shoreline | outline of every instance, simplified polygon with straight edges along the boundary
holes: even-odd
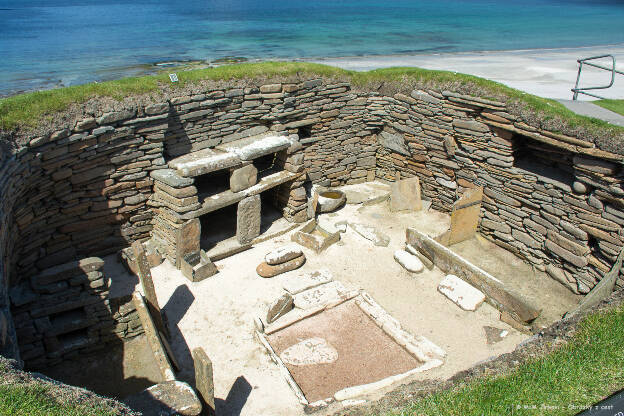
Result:
[[[244,63],[252,63],[272,61],[317,63],[355,71],[365,71],[393,67],[417,67],[425,69],[448,71],[473,75],[501,83],[508,86],[540,97],[558,99],[572,99],[571,89],[574,85],[578,69],[577,59],[596,55],[611,54],[624,60],[624,44],[607,45],[554,48],[508,50],[493,50],[458,52],[445,52],[406,54],[368,55],[329,57],[254,58],[234,57]],[[152,75],[171,66],[193,64],[193,70],[223,65],[219,61],[228,62],[229,56],[212,61],[205,61],[194,59],[184,60],[172,60],[113,68],[99,71],[108,75],[85,83],[106,81],[131,77]],[[585,67],[583,71],[581,86],[604,85],[610,81],[609,73]],[[615,83],[610,89],[596,92],[606,98],[624,98],[624,77],[616,76]],[[66,86],[62,80],[54,80],[51,76],[46,84],[53,88],[34,88],[29,90],[0,92],[0,99],[25,93],[52,89]],[[619,70],[624,70],[624,64],[615,64]],[[579,95],[579,99],[588,100],[593,98]]]

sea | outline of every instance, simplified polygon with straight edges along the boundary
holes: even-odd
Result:
[[[328,57],[450,53],[459,52],[581,47],[624,43],[624,1],[620,0],[181,0],[0,0],[0,96],[151,73],[166,66],[188,61],[218,62],[224,58],[238,60],[301,60]]]

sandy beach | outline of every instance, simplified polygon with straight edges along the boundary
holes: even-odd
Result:
[[[575,48],[569,49],[550,49],[434,54],[374,56],[311,59],[307,61],[330,65],[350,70],[363,71],[375,69],[402,66],[411,66],[436,70],[445,70],[469,74],[489,79],[526,92],[543,97],[557,99],[573,99],[570,89],[574,87],[578,69],[577,59],[608,54],[614,55],[617,61],[616,69],[624,72],[624,44],[617,45]],[[609,72],[584,66],[580,86],[595,86],[608,85],[611,79]],[[616,74],[614,85],[609,90],[596,90],[595,94],[610,98],[624,98],[624,76]],[[603,59],[596,62],[604,66],[611,66],[611,59]],[[592,100],[592,97],[580,96],[584,100]]]

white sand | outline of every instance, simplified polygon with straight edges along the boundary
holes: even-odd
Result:
[[[352,70],[362,71],[380,68],[403,66],[412,66],[428,69],[452,71],[474,75],[502,83],[511,87],[539,96],[557,99],[573,99],[570,89],[574,87],[578,69],[577,59],[612,53],[619,62],[616,66],[617,70],[624,71],[624,45],[620,45],[576,48],[572,49],[550,49],[439,54],[377,56],[357,57],[325,58],[310,61]],[[607,85],[610,81],[611,73],[584,66],[580,86],[592,86]],[[624,98],[624,75],[616,75],[615,83],[610,89],[593,91],[598,95],[608,98]],[[610,67],[611,63],[610,58],[594,62]],[[583,100],[591,100],[591,97],[581,96]]]

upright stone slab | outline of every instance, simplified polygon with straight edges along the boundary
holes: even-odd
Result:
[[[258,171],[256,167],[252,163],[247,165],[233,170],[230,177],[230,190],[233,192],[238,192],[248,188],[256,184]]]
[[[422,208],[421,193],[419,179],[418,177],[413,177],[396,181],[391,184],[391,189],[390,208],[392,212],[403,211],[420,211]]]
[[[451,224],[448,242],[449,246],[471,238],[475,235],[479,221],[480,212],[483,195],[483,187],[477,187],[467,190],[453,205],[451,216]]]
[[[184,223],[176,232],[176,245],[175,249],[176,255],[176,268],[180,269],[182,264],[182,260],[186,255],[199,252],[200,248],[201,228],[201,224],[199,219],[195,218]]]
[[[261,215],[261,200],[260,195],[255,195],[244,199],[238,204],[237,215],[237,239],[240,244],[248,244],[256,237],[260,235]]]
[[[143,246],[140,241],[135,241],[132,245],[135,257],[136,267],[141,284],[143,288],[148,309],[151,316],[158,331],[162,332],[164,334],[168,334],[168,332],[163,321],[151,274],[149,263]]]
[[[199,396],[203,408],[202,415],[207,416],[215,416],[214,385],[212,363],[202,347],[193,349],[192,354],[195,371],[195,386]]]

